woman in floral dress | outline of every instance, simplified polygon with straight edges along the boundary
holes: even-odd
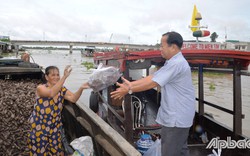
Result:
[[[28,121],[31,123],[31,130],[28,137],[28,143],[30,151],[30,155],[35,156],[37,155],[41,156],[60,155],[64,155],[61,139],[61,132],[62,128],[61,113],[63,107],[64,99],[74,103],[79,99],[81,95],[83,90],[89,88],[88,83],[82,84],[78,90],[74,94],[65,87],[63,85],[65,81],[70,74],[71,70],[71,66],[66,66],[64,71],[64,75],[60,79],[59,70],[56,66],[50,66],[45,69],[45,78],[47,82],[44,84],[38,85],[36,92],[37,97],[35,106],[33,111]]]

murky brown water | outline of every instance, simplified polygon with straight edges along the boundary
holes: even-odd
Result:
[[[86,61],[93,62],[93,58],[82,57],[80,51],[75,51],[71,54],[69,54],[69,51],[55,50],[29,50],[34,61],[45,68],[50,65],[55,65],[59,67],[61,74],[62,74],[64,67],[69,64],[73,67],[73,71],[66,81],[65,86],[74,92],[78,89],[80,85],[88,80],[88,78],[92,72],[85,67],[81,63]],[[204,80],[205,82],[204,86],[205,96],[205,100],[212,103],[217,104],[231,110],[233,109],[233,79],[231,74],[205,74]],[[243,120],[243,133],[249,137],[250,137],[250,84],[250,76],[242,76],[242,98],[243,108],[242,110],[245,117]],[[205,112],[212,114],[215,119],[230,127],[234,126],[233,125],[233,120],[232,115],[222,112],[209,106],[205,106]],[[89,89],[84,91],[80,99],[79,100],[79,104],[83,104],[88,105],[89,101],[89,97],[91,90]],[[193,74],[193,81],[197,91],[198,83],[198,79],[196,74]]]
[[[233,79],[232,74],[204,74],[204,100],[228,109],[233,110]],[[242,90],[242,112],[245,116],[246,117],[242,120],[243,128],[243,134],[249,137],[250,137],[250,125],[249,127],[250,119],[250,77],[248,76],[242,76],[241,78]],[[208,106],[205,105],[205,112],[209,114],[213,115],[214,118],[224,124],[232,128],[233,126],[233,116],[230,114],[221,111],[212,107]],[[197,73],[193,75],[193,81],[196,88],[196,95],[198,98],[198,80]]]

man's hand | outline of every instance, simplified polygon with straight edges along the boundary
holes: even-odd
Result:
[[[122,84],[117,82],[116,85],[120,87],[118,88],[114,91],[109,94],[111,94],[111,98],[117,99],[121,99],[122,98],[128,93],[129,89],[130,87],[131,89],[131,82],[130,82],[126,79],[123,77],[122,78],[123,82]]]
[[[128,85],[128,88],[131,88],[132,86],[131,82],[126,79],[123,77],[121,77],[123,81],[123,85],[124,83],[127,87]]]

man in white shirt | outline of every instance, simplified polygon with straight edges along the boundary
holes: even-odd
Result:
[[[123,78],[124,84],[116,83],[120,87],[111,93],[111,98],[121,98],[128,93],[139,92],[154,88],[160,85],[161,89],[161,105],[158,111],[156,121],[162,125],[161,135],[162,155],[167,156],[181,156],[179,155],[189,156],[189,151],[187,145],[187,141],[189,130],[192,125],[195,112],[195,93],[194,88],[192,82],[191,70],[189,64],[183,56],[181,52],[181,48],[183,44],[183,38],[179,33],[175,32],[168,32],[163,34],[161,40],[161,46],[160,48],[162,57],[166,59],[164,66],[152,75],[150,75],[144,78],[131,82]]]

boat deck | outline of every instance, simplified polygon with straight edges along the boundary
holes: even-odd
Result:
[[[188,145],[189,150],[190,152],[190,156],[206,156],[210,154],[212,154],[212,150],[206,149],[206,145],[201,144],[199,145]]]

